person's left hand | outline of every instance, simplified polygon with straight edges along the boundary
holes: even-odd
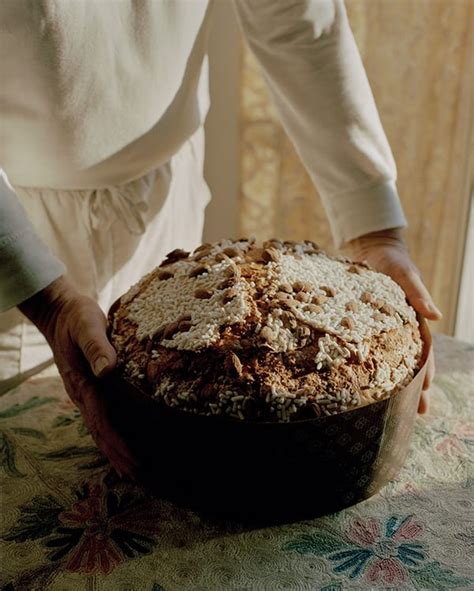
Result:
[[[375,269],[388,275],[398,283],[405,292],[408,300],[415,310],[427,319],[437,321],[443,316],[434,303],[421,278],[420,273],[411,259],[399,228],[395,228],[365,235],[347,243],[344,248],[345,253],[352,259],[356,261],[365,261]],[[435,369],[433,357],[431,357],[427,370],[419,405],[418,412],[424,414],[428,407],[427,391],[433,378]]]

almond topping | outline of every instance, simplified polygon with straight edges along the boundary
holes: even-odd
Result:
[[[320,286],[320,289],[325,292],[328,297],[334,297],[336,294],[336,292],[334,288],[327,286]]]
[[[191,278],[196,277],[204,273],[210,272],[209,271],[209,267],[203,265],[199,265],[195,267],[190,271],[189,276]]]
[[[262,244],[265,249],[269,248],[273,248],[277,250],[282,250],[284,246],[282,241],[275,239],[271,239],[266,241]]]
[[[356,312],[357,311],[359,306],[358,305],[356,301],[350,301],[348,302],[347,302],[345,307],[346,311]]]
[[[280,317],[284,327],[287,328],[289,327],[294,328],[296,327],[297,323],[294,317],[290,312],[286,311],[282,311],[281,317]]]
[[[352,318],[348,317],[343,317],[340,322],[341,326],[348,328],[349,330],[353,330],[354,328],[354,322]]]
[[[167,259],[178,260],[188,257],[190,253],[181,249],[175,249],[167,254],[166,257]]]
[[[328,299],[328,297],[324,295],[314,295],[311,301],[312,301],[313,304],[315,304],[319,306],[325,303]]]
[[[213,295],[211,291],[207,289],[202,288],[198,288],[194,293],[194,297],[198,299],[210,299]]]
[[[155,341],[159,341],[163,336],[165,328],[165,326],[160,326],[153,334],[151,338],[151,342]]]
[[[350,265],[347,270],[351,273],[360,274],[361,272],[360,268],[355,265]]]
[[[190,329],[192,325],[193,324],[189,321],[185,320],[181,321],[180,321],[178,325],[178,331],[181,332],[188,332]]]
[[[286,303],[290,303],[293,299],[290,294],[283,292],[277,292],[276,297],[280,302]]]
[[[158,271],[157,274],[158,279],[161,280],[166,280],[171,278],[175,276],[174,275],[172,272],[166,271]]]
[[[365,291],[361,294],[361,298],[360,298],[362,302],[368,304],[372,302],[373,302],[374,299],[371,293],[366,291]]]
[[[211,249],[206,249],[208,250],[203,250],[193,256],[193,260],[197,262],[198,261],[207,257],[211,254]]]
[[[305,311],[316,314],[322,313],[323,310],[322,309],[319,305],[313,304],[309,304],[304,307],[304,309]]]
[[[233,288],[229,288],[224,294],[223,297],[223,302],[226,303],[227,303],[237,296],[238,294],[237,290]]]
[[[224,249],[223,250],[222,252],[229,257],[232,258],[239,256],[241,253],[237,248],[233,247],[228,247]]]
[[[280,292],[292,293],[293,291],[292,287],[289,284],[285,283],[283,284],[281,284],[278,288]]]
[[[295,297],[296,300],[302,303],[306,303],[310,302],[311,298],[311,296],[307,293],[302,291],[298,293],[297,293]]]
[[[177,319],[177,322],[186,321],[190,321],[192,317],[191,316],[190,314],[185,314],[181,316]]]
[[[203,243],[194,250],[194,254],[195,254],[204,250],[211,250],[212,248],[212,244],[208,243]]]
[[[229,278],[233,277],[237,277],[238,278],[240,274],[240,269],[241,268],[230,265],[224,270],[224,275]]]
[[[217,286],[218,289],[221,290],[227,289],[233,287],[235,284],[235,280],[231,277],[220,282]]]
[[[380,309],[381,312],[391,316],[395,315],[395,309],[391,304],[385,303],[384,303]]]
[[[168,339],[172,338],[175,333],[178,332],[178,328],[179,324],[178,322],[173,322],[165,326],[163,335],[164,339]]]
[[[293,285],[293,289],[295,292],[299,292],[303,290],[304,290],[305,285],[304,283],[300,281],[296,281]]]
[[[278,250],[272,247],[269,247],[264,250],[263,249],[262,257],[265,262],[277,262],[280,260],[280,256]]]

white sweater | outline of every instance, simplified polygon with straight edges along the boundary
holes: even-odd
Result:
[[[129,182],[168,162],[192,133],[202,125],[207,111],[206,45],[213,0],[73,0],[30,2],[26,0],[1,0],[0,5],[0,118],[0,164],[12,185],[66,189],[98,188]],[[343,0],[234,0],[243,34],[259,61],[285,127],[321,194],[337,245],[374,230],[406,225],[395,186],[396,168],[347,19]],[[0,182],[0,310],[16,304],[35,293],[64,271],[60,264],[39,241],[6,182]]]

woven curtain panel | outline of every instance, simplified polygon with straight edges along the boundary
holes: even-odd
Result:
[[[445,317],[435,328],[449,333],[453,331],[464,245],[469,197],[469,148],[471,125],[471,79],[472,37],[470,26],[474,17],[474,0],[345,0],[350,20],[376,100],[381,117],[398,165],[398,187],[410,225],[407,237],[412,254]],[[242,233],[263,239],[274,236],[290,239],[312,239],[332,251],[332,242],[327,221],[316,190],[281,126],[275,109],[269,100],[259,68],[249,50],[244,45],[242,54],[241,87],[241,193],[240,222]]]

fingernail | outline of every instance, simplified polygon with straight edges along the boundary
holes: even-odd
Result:
[[[430,303],[429,302],[428,306],[431,312],[439,317],[440,320],[442,318],[442,314],[441,312],[434,304]]]
[[[98,377],[100,377],[105,368],[109,365],[109,361],[108,360],[105,356],[101,356],[94,362],[93,367],[94,374]]]

